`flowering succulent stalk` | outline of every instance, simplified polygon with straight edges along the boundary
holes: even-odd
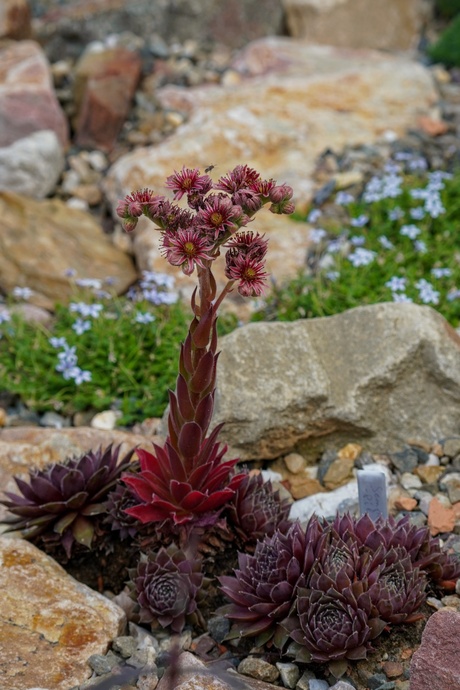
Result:
[[[196,169],[183,169],[167,178],[167,187],[174,192],[175,202],[186,196],[189,210],[185,210],[147,189],[131,194],[119,203],[117,210],[127,231],[133,231],[140,216],[145,215],[160,229],[162,253],[171,265],[180,266],[187,276],[197,271],[198,285],[193,294],[191,304],[194,316],[186,339],[181,348],[176,390],[170,393],[167,439],[163,448],[154,445],[154,453],[138,450],[141,467],[140,475],[126,477],[125,481],[136,493],[141,503],[126,510],[143,523],[170,520],[177,525],[209,526],[218,519],[219,512],[234,494],[245,475],[233,473],[238,459],[222,461],[227,449],[216,441],[221,425],[208,434],[214,406],[216,371],[218,357],[216,323],[218,310],[224,298],[236,286],[241,295],[262,295],[267,275],[263,267],[268,242],[257,233],[242,230],[263,205],[269,202],[272,213],[293,213],[292,189],[286,185],[277,186],[274,180],[262,180],[258,172],[241,164],[214,184],[209,176]],[[227,248],[225,273],[229,281],[218,296],[212,269],[213,262],[220,254],[221,246]]]

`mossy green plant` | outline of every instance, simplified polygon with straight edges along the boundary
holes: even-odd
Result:
[[[460,67],[460,14],[458,14],[440,36],[438,40],[428,49],[428,53],[431,59],[435,62],[443,63],[446,67]]]
[[[460,13],[460,0],[437,0],[435,5],[437,13],[441,16],[449,19],[455,16]]]

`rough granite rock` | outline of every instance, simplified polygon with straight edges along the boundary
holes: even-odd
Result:
[[[52,559],[28,542],[21,539],[0,537],[0,589],[2,593],[0,600],[0,687],[4,690],[28,690],[34,688],[53,690],[67,690],[89,678],[92,672],[86,661],[93,654],[104,654],[113,638],[123,633],[126,622],[125,612],[105,597],[73,579]]]
[[[0,146],[4,147],[35,132],[43,130],[53,130],[64,147],[68,142],[68,124],[54,92],[48,60],[38,43],[30,40],[24,40],[19,42],[7,42],[0,46]]]
[[[64,301],[70,298],[73,290],[71,277],[66,272],[70,269],[74,269],[78,278],[98,278],[102,280],[110,277],[115,279],[114,288],[118,294],[122,293],[136,280],[137,274],[131,258],[122,250],[114,246],[93,217],[82,211],[71,208],[59,199],[37,201],[11,192],[0,192],[0,213],[2,220],[0,227],[0,288],[8,294],[16,286],[26,286],[55,303]]]
[[[422,30],[432,9],[431,3],[426,0],[387,0],[383,3],[373,3],[369,7],[369,0],[283,0],[288,30],[292,36],[323,44],[353,48],[365,48],[370,47],[383,50],[406,50],[416,47],[421,37]]]
[[[431,308],[412,304],[383,303],[354,309],[331,317],[301,320],[291,323],[259,323],[246,325],[221,339],[214,423],[225,422],[221,437],[231,445],[231,452],[243,459],[268,459],[296,451],[313,461],[325,449],[341,447],[348,443],[359,443],[371,452],[386,452],[400,449],[409,438],[418,438],[433,442],[442,436],[458,435],[460,428],[460,337],[442,316]]]
[[[420,647],[413,655],[410,668],[410,690],[437,690],[460,690],[460,612],[451,610],[441,610],[433,614],[428,620],[422,635],[422,641]]]

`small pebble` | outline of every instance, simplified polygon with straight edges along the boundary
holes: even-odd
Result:
[[[283,683],[284,687],[294,689],[300,676],[300,671],[296,664],[290,663],[277,662],[275,667],[279,670],[282,683]]]
[[[307,669],[303,672],[296,685],[296,690],[309,690],[309,684],[310,680],[314,679],[315,675],[312,671]]]
[[[308,690],[329,690],[330,687],[328,682],[324,680],[316,679],[316,678],[309,681]]]
[[[275,682],[279,678],[280,674],[279,670],[273,665],[262,659],[254,657],[246,657],[238,666],[238,673],[249,676],[256,679],[271,683]]]
[[[404,671],[403,665],[399,662],[387,661],[383,664],[382,668],[387,678],[396,678],[402,675]]]
[[[123,658],[127,658],[134,654],[137,647],[136,642],[134,638],[130,636],[119,636],[113,640],[112,647],[114,651],[120,654]]]

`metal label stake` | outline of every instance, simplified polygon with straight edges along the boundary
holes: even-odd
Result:
[[[386,477],[384,473],[378,470],[374,471],[364,469],[357,472],[359,504],[360,515],[367,513],[374,522],[380,517],[388,518],[388,509],[386,483]]]

